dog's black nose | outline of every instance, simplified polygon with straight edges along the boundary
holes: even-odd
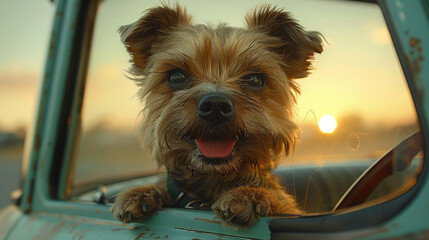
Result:
[[[223,94],[209,94],[202,96],[198,102],[197,107],[197,111],[199,116],[208,121],[214,123],[219,123],[228,119],[233,116],[234,112],[234,108],[233,103],[229,97]]]

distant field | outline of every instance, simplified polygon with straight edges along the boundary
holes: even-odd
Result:
[[[0,209],[6,206],[11,203],[10,197],[10,193],[15,189],[19,188],[21,165],[22,152],[23,146],[21,145],[13,145],[11,146],[0,146]]]
[[[1,146],[0,144],[0,161],[8,161],[12,160],[13,161],[17,160],[21,160],[22,156],[23,145],[21,144],[17,144],[15,145],[11,145]]]

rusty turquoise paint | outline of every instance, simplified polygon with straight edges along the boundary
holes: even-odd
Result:
[[[7,239],[9,238],[9,234],[13,232],[16,228],[16,226],[19,220],[22,219],[22,211],[19,210],[17,206],[11,205],[4,209],[0,210],[0,223],[1,221],[0,228],[0,239]]]
[[[28,191],[24,188],[23,204],[24,212],[29,212],[32,208],[36,208],[45,200],[49,199],[49,174],[53,161],[53,156],[58,140],[57,138],[60,119],[66,90],[66,82],[68,77],[73,46],[73,40],[75,39],[76,29],[68,27],[77,21],[82,1],[76,0],[70,1],[56,1],[57,5],[53,32],[54,40],[51,44],[52,47],[48,56],[46,71],[48,78],[44,80],[44,85],[47,85],[45,92],[42,93],[42,98],[40,105],[43,110],[39,112],[38,121],[41,125],[37,134],[41,138],[39,149],[30,161],[30,166],[34,165],[37,166],[37,170],[33,177],[27,177],[27,181],[34,182],[33,191]],[[32,200],[31,205],[27,205],[30,199]],[[35,169],[29,169],[30,172]]]
[[[26,229],[26,231],[16,231],[10,235],[10,239],[116,239],[220,239],[228,240],[247,239],[269,239],[269,235],[262,235],[260,231],[244,231],[227,227],[217,223],[218,221],[210,218],[204,221],[208,214],[197,211],[186,212],[173,210],[161,211],[155,216],[143,222],[137,222],[126,224],[117,221],[107,220],[103,218],[92,218],[58,213],[40,212],[36,211],[17,224],[16,229]],[[267,229],[267,223],[262,222],[260,227]]]
[[[408,83],[413,92],[413,96],[416,106],[419,111],[419,117],[424,134],[427,140],[428,135],[429,117],[429,98],[427,89],[429,89],[429,12],[427,0],[386,0],[380,1],[383,8],[383,13],[388,21],[389,28]],[[364,239],[427,239],[429,236],[429,223],[428,219],[429,213],[429,179],[427,178],[419,180],[423,183],[419,191],[414,198],[403,211],[382,226],[383,230]],[[429,167],[424,167],[422,175],[429,175]],[[427,156],[428,145],[426,142],[425,146],[426,156]],[[427,164],[427,158],[424,163]]]
[[[40,96],[36,127],[34,133],[27,165],[28,165],[23,191],[23,195],[21,207],[23,214],[19,213],[16,209],[5,209],[0,213],[5,214],[14,213],[17,217],[8,220],[8,225],[14,225],[14,230],[5,239],[102,239],[132,238],[137,239],[260,239],[270,239],[270,232],[268,226],[270,218],[263,218],[255,226],[244,231],[239,229],[222,225],[211,211],[199,211],[171,209],[162,210],[152,217],[146,220],[129,224],[124,224],[113,219],[109,206],[69,201],[62,201],[54,199],[50,196],[49,179],[51,168],[55,161],[60,161],[64,159],[54,159],[54,152],[58,143],[57,139],[61,114],[69,73],[73,46],[76,33],[79,27],[87,27],[76,25],[85,0],[57,0],[56,5],[56,11],[52,33],[52,37],[48,54],[42,89]]]
[[[15,206],[8,207],[0,212],[0,217],[3,221],[0,225],[0,239],[120,239],[124,238],[137,239],[270,239],[269,226],[270,218],[263,218],[254,227],[244,230],[225,226],[209,211],[204,211],[177,209],[164,209],[151,218],[129,224],[124,224],[113,219],[107,205],[54,200],[49,195],[49,175],[52,164],[63,159],[54,159],[54,152],[63,98],[65,94],[67,77],[70,65],[74,37],[79,27],[76,23],[85,0],[57,0],[56,11],[50,45],[39,103],[39,108],[34,132],[26,160],[27,170],[20,212]],[[416,89],[414,94],[422,113],[420,117],[426,136],[429,123],[429,102],[425,89],[429,89],[429,68],[428,64],[429,50],[429,35],[428,8],[422,8],[423,3],[427,4],[427,0],[387,0],[381,1],[385,6],[384,12],[391,20],[392,34],[396,40],[395,45],[398,51],[403,54],[402,61],[407,79],[411,87]],[[429,186],[428,179],[423,179],[423,185],[414,200],[399,214],[384,224],[370,229],[364,229],[354,232],[343,232],[341,236],[347,239],[385,239],[409,236],[424,238],[428,234],[429,224],[427,220],[429,213]]]
[[[65,11],[69,11],[66,5],[66,1],[56,1],[56,12],[54,16],[53,26],[51,36],[44,74],[44,78],[42,82],[39,98],[38,110],[30,142],[25,144],[27,145],[24,153],[23,166],[24,166],[25,178],[23,185],[23,195],[21,203],[21,209],[26,213],[30,212],[32,207],[35,184],[37,169],[40,165],[41,157],[46,156],[49,149],[46,148],[46,143],[53,140],[48,136],[46,136],[48,130],[51,129],[48,124],[48,115],[53,118],[52,108],[52,104],[56,102],[53,95],[54,92],[60,93],[62,91],[54,91],[63,83],[60,75],[54,73],[61,71],[61,67],[66,69],[67,65],[60,66],[67,63],[62,60],[64,57],[60,55],[60,50],[64,44],[65,36],[62,35],[64,31],[63,26],[65,20],[65,16],[70,16],[70,12],[66,13]],[[54,110],[58,115],[60,111],[58,110]]]

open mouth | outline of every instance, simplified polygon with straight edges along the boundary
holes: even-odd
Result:
[[[237,140],[237,138],[230,137],[214,138],[200,137],[195,140],[196,146],[201,154],[202,155],[200,159],[204,161],[205,163],[214,165],[218,165],[225,164],[232,159],[232,155],[234,151]]]
[[[196,144],[202,155],[207,158],[226,158],[231,155],[235,147],[236,141],[237,143],[237,138],[228,137],[222,138],[216,138],[200,137],[196,139],[195,140]]]
[[[234,152],[238,137],[224,136],[221,137],[200,137],[193,139],[186,138],[185,141],[195,146],[201,155],[201,159],[208,163],[213,164],[219,164],[227,162],[231,159]]]

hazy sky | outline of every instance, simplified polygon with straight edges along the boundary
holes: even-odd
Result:
[[[0,128],[11,128],[27,125],[33,115],[34,108],[38,93],[38,89],[41,79],[41,75],[44,66],[54,8],[54,6],[49,0],[12,0],[14,1],[1,0],[0,3],[0,108]]]
[[[301,122],[309,111],[314,112],[317,119],[326,113],[338,119],[351,114],[358,115],[372,125],[381,124],[387,125],[408,123],[414,119],[414,112],[402,72],[380,10],[376,6],[354,2],[326,1],[290,0],[286,1],[271,1],[291,12],[306,29],[320,31],[327,40],[323,54],[317,56],[314,65],[317,69],[308,78],[299,80],[303,92],[298,100],[296,121]],[[133,96],[137,89],[132,82],[125,77],[125,70],[129,67],[128,56],[124,47],[120,42],[117,30],[119,26],[132,23],[140,17],[143,9],[157,5],[158,1],[154,0],[150,1],[130,0],[130,4],[124,4],[120,1],[106,1],[100,6],[95,30],[84,110],[86,127],[99,122],[107,122],[113,126],[127,126],[133,129],[138,122],[136,118],[140,110],[137,98]],[[227,22],[231,26],[244,27],[244,15],[262,1],[249,1],[227,0],[217,1],[214,6],[205,1],[184,0],[180,2],[192,16],[195,24]],[[314,123],[314,117],[310,116],[305,119]],[[100,106],[105,104],[110,107],[110,111]]]
[[[324,114],[329,114],[339,118],[349,114],[360,114],[365,120],[375,123],[387,123],[391,124],[409,122],[414,119],[414,113],[401,70],[379,8],[357,3],[330,1],[283,0],[275,3],[283,6],[295,16],[306,29],[320,31],[328,41],[323,54],[316,57],[315,67],[317,68],[309,78],[300,80],[302,91],[297,109],[297,121],[302,121],[309,110],[313,111],[318,119]],[[0,128],[12,128],[22,125],[26,125],[31,121],[45,60],[54,6],[49,0],[1,0],[0,5],[0,76]],[[87,126],[102,121],[109,121],[116,126],[135,127],[140,107],[135,95],[136,89],[133,83],[124,76],[128,65],[128,57],[116,31],[119,26],[135,21],[146,7],[157,5],[160,1],[138,0],[130,0],[130,5],[118,0],[108,0],[103,3],[99,10],[88,77],[88,86],[85,97],[84,116]],[[250,1],[227,0],[217,1],[215,5],[209,5],[214,1],[198,1],[182,0],[181,4],[187,7],[189,13],[193,15],[195,23],[213,23],[224,22],[234,26],[243,27],[245,13],[262,2],[254,0]]]

